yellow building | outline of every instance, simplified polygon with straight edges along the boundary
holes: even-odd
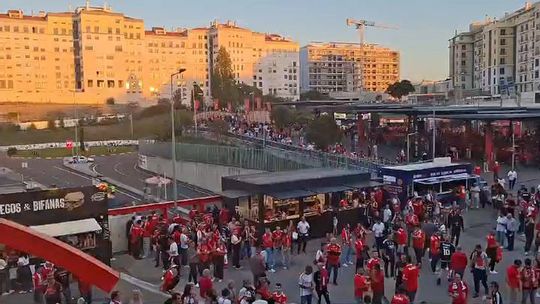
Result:
[[[52,13],[41,12],[36,16],[25,15],[19,10],[12,10],[0,15],[0,102],[81,103],[105,103],[107,99],[114,98],[116,102],[151,103],[162,97],[170,97],[171,90],[181,89],[184,103],[189,101],[194,82],[204,90],[206,102],[210,101],[210,70],[220,47],[225,47],[230,54],[236,79],[247,84],[261,83],[267,80],[258,81],[256,74],[262,59],[277,53],[298,54],[298,44],[281,36],[254,32],[231,23],[221,24],[214,22],[208,27],[168,31],[157,27],[145,31],[145,25],[143,19],[135,19],[113,11],[108,7],[94,7],[87,5],[72,12]],[[170,75],[182,68],[187,70],[171,83]],[[260,89],[269,87],[266,82]]]
[[[322,93],[363,91],[384,92],[388,86],[400,79],[400,56],[398,51],[372,44],[363,45],[350,43],[311,43],[301,49],[300,58],[302,68],[301,75],[302,80],[301,91],[315,90]]]

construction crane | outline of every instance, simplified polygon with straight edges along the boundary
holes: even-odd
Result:
[[[346,21],[347,26],[355,26],[359,33],[360,40],[360,44],[363,45],[365,44],[365,28],[368,26],[379,28],[388,29],[397,29],[399,28],[395,26],[376,23],[372,21],[362,20],[357,20],[349,18],[347,18]]]

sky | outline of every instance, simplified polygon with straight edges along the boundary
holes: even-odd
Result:
[[[456,30],[464,32],[472,21],[483,20],[487,16],[500,18],[507,12],[512,12],[524,6],[525,0],[110,0],[106,2],[115,10],[130,16],[145,19],[145,27],[162,26],[166,28],[207,26],[211,21],[216,19],[220,21],[235,20],[239,26],[246,27],[256,31],[277,33],[298,41],[301,46],[313,41],[333,41],[358,42],[359,38],[356,30],[352,27],[346,27],[346,18],[363,19],[399,27],[399,29],[386,29],[366,28],[366,41],[397,49],[401,54],[401,78],[415,81],[445,79],[448,75],[448,40]],[[63,11],[84,5],[85,0],[0,0],[0,13],[10,9],[21,9],[27,14],[40,11]],[[102,6],[105,0],[91,0],[91,5]]]

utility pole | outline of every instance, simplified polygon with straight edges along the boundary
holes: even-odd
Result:
[[[176,149],[175,126],[175,113],[173,95],[173,78],[176,76],[181,74],[187,70],[185,68],[181,68],[177,72],[170,75],[170,93],[171,93],[170,97],[171,127],[171,163],[172,167],[173,197],[174,203],[176,209],[177,205],[176,201],[178,197],[177,177],[176,172]]]
[[[134,133],[133,118],[133,113],[130,113],[130,127],[131,139],[135,138],[134,137]]]
[[[433,108],[433,116],[432,137],[432,159],[435,160],[436,154],[436,122],[435,113],[435,109]]]

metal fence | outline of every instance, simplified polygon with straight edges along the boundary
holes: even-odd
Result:
[[[264,150],[252,147],[239,147],[220,145],[208,145],[196,144],[178,143],[176,147],[176,152],[177,160],[192,162],[196,162],[219,165],[266,171],[284,171],[310,168],[314,167],[301,162],[295,161],[294,158],[279,156]],[[149,144],[141,141],[139,145],[139,153],[149,156],[157,156],[171,159],[171,148],[170,143],[159,143]]]

